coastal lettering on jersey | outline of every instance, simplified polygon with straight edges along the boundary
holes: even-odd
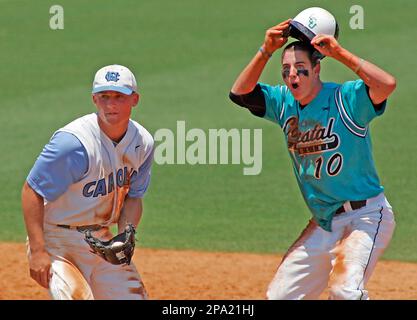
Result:
[[[117,186],[121,187],[125,185],[128,185],[130,180],[133,176],[137,175],[137,171],[132,169],[129,175],[128,171],[128,167],[124,167],[123,169],[118,169],[115,180],[113,173],[109,174],[108,177],[101,179],[97,181],[92,181],[85,184],[83,188],[83,197],[93,197],[104,196],[114,191],[115,185],[115,181],[116,179]]]
[[[339,145],[340,140],[338,135],[332,131],[335,119],[334,118],[330,118],[326,126],[324,127],[319,124],[317,124],[311,129],[302,132],[299,128],[299,122],[298,118],[293,116],[287,119],[283,127],[283,130],[287,137],[288,149],[301,155],[313,154],[336,149]]]

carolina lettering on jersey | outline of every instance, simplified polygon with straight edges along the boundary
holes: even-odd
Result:
[[[124,137],[116,146],[107,136],[102,133],[98,124],[97,114],[93,113],[82,117],[75,120],[59,130],[71,133],[83,144],[88,156],[88,170],[82,179],[70,185],[66,190],[57,200],[45,203],[45,217],[48,224],[63,224],[75,226],[98,224],[107,226],[118,221],[125,200],[131,191],[134,198],[136,190],[131,190],[131,185],[136,179],[142,166],[153,150],[153,139],[149,132],[138,123],[130,119],[127,131]],[[140,145],[139,149],[134,147]]]
[[[316,124],[313,129],[302,131],[299,128],[299,121],[297,117],[293,116],[285,121],[283,128],[283,130],[287,137],[288,149],[301,155],[320,153],[324,151],[334,150],[339,146],[340,140],[337,134],[333,132],[334,118],[330,118],[326,127]]]
[[[93,197],[104,196],[114,191],[114,177],[113,172],[106,178],[103,178],[97,181],[92,181],[85,184],[83,188],[83,193],[82,191],[84,197]],[[118,169],[116,175],[116,182],[118,187],[122,187],[124,185],[129,185],[129,181],[133,176],[137,175],[137,171],[132,169],[128,175],[128,168],[124,167],[123,169]]]

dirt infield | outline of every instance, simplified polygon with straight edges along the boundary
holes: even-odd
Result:
[[[138,248],[133,259],[141,274],[148,292],[150,299],[196,300],[205,299],[213,300],[222,299],[264,299],[264,293],[268,284],[275,272],[276,267],[280,260],[279,256],[269,255],[234,253],[214,253],[191,251],[157,250]],[[23,244],[5,243],[0,244],[0,250],[3,254],[0,266],[0,299],[49,299],[47,292],[33,281],[28,274],[28,265]],[[417,299],[417,264],[388,261],[380,261],[368,286],[371,299]],[[326,298],[326,294],[322,294],[322,298]]]

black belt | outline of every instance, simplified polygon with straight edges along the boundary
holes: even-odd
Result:
[[[80,232],[84,232],[88,230],[92,231],[96,231],[102,228],[104,228],[100,225],[96,225],[98,224],[93,225],[79,226],[74,226],[58,224],[57,226],[62,228],[76,230]]]
[[[347,201],[350,203],[352,210],[356,210],[361,208],[365,206],[366,206],[367,202],[366,200],[360,200],[356,201]],[[337,209],[335,213],[335,215],[337,215],[345,212],[346,211],[343,205]]]

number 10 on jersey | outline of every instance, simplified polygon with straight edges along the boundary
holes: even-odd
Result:
[[[322,156],[318,157],[315,161],[315,170],[314,175],[316,179],[320,179],[323,165],[323,163],[324,165],[324,169],[328,176],[336,176],[340,171],[342,167],[343,163],[343,158],[341,154],[339,153],[334,153],[328,160],[325,164],[324,163],[324,160]]]

